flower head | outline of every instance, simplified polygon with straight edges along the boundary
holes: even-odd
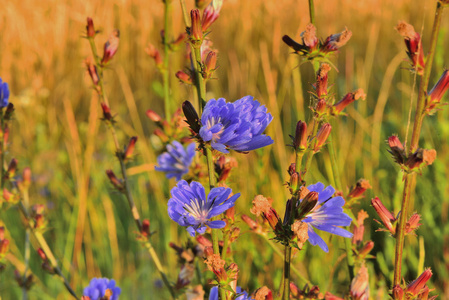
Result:
[[[318,200],[312,210],[304,216],[303,223],[307,223],[308,227],[308,241],[313,245],[319,245],[323,251],[328,252],[329,250],[327,245],[324,241],[314,230],[314,228],[344,237],[348,238],[352,238],[352,233],[337,226],[349,226],[352,220],[347,214],[343,212],[343,205],[345,204],[345,200],[341,196],[333,197],[335,190],[332,186],[324,187],[324,184],[319,182],[313,185],[309,185],[307,188],[310,192],[318,193]],[[303,199],[300,200],[302,203]]]
[[[121,289],[115,285],[115,280],[112,279],[110,280],[106,278],[93,278],[90,282],[88,286],[84,288],[83,295],[88,297],[92,300],[98,300],[103,299],[104,296],[109,295],[111,300],[115,300],[119,299],[119,296],[121,292]]]
[[[10,94],[8,83],[2,81],[1,77],[0,79],[0,108],[3,108],[7,106],[9,102],[9,98]]]
[[[253,298],[249,296],[247,292],[241,289],[241,287],[237,286],[236,289],[236,294],[239,295],[239,296],[234,299],[236,300],[254,300]],[[219,293],[218,288],[219,287],[215,286],[210,290],[209,300],[218,300],[219,298]]]
[[[240,195],[239,193],[230,197],[232,191],[230,188],[218,187],[212,189],[206,199],[205,189],[199,182],[193,182],[189,185],[185,180],[181,180],[171,191],[172,198],[168,201],[168,213],[170,218],[182,226],[186,227],[191,236],[195,236],[195,231],[202,235],[206,230],[206,226],[213,228],[221,228],[225,227],[226,223],[220,220],[211,221],[212,217],[219,215],[228,209],[234,206],[235,202]]]
[[[209,100],[204,109],[201,119],[201,128],[199,132],[200,137],[206,142],[210,141],[213,148],[224,153],[229,153],[228,149],[244,152],[260,148],[272,144],[273,140],[269,136],[262,134],[268,125],[273,119],[271,114],[267,113],[267,109],[251,96],[246,96],[232,103],[226,103],[225,99],[221,98],[217,100],[213,99]]]
[[[195,155],[195,144],[193,143],[189,144],[185,149],[183,145],[176,141],[173,141],[172,144],[167,145],[167,151],[158,156],[157,160],[158,164],[155,168],[155,170],[165,172],[168,179],[175,177],[178,182],[182,177],[184,175],[188,173],[190,164],[191,164]]]

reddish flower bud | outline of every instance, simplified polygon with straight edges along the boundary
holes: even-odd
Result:
[[[44,251],[40,248],[37,250],[39,256],[40,256],[43,261],[46,261],[47,259],[47,257]]]
[[[360,268],[357,274],[354,278],[351,283],[350,291],[351,299],[358,300],[367,300],[369,296],[369,285],[368,278],[369,280],[368,270],[364,264],[360,267]]]
[[[372,241],[368,241],[358,252],[359,257],[363,259],[367,256],[374,247],[374,242]]]
[[[8,167],[7,171],[4,176],[5,179],[10,179],[14,177],[15,173],[17,170],[17,166],[18,162],[17,159],[13,158],[10,162],[9,166]]]
[[[169,137],[159,128],[156,128],[153,133],[160,138],[162,142],[167,143],[169,141]]]
[[[423,149],[417,149],[413,154],[409,156],[409,157],[405,163],[406,166],[411,170],[419,169],[425,165],[431,165],[436,158],[436,151],[433,149],[429,150]]]
[[[104,65],[108,63],[114,56],[116,53],[118,49],[119,43],[119,38],[120,34],[119,30],[115,29],[110,36],[107,42],[105,43],[104,48],[104,52],[103,57],[100,64]]]
[[[399,164],[403,164],[405,162],[406,156],[405,150],[402,144],[397,136],[394,135],[388,138],[388,142],[390,149],[388,152],[393,155],[394,160]]]
[[[263,216],[273,230],[275,232],[276,232],[282,227],[282,223],[275,209],[271,208],[270,209],[262,213]]]
[[[353,244],[359,245],[363,240],[363,236],[365,228],[363,224],[365,219],[368,218],[368,214],[364,210],[360,210],[358,214],[356,224],[354,227],[352,241]]]
[[[193,80],[192,80],[191,76],[183,71],[179,70],[175,75],[182,83],[187,84],[193,84]]]
[[[150,109],[149,108],[146,112],[147,117],[154,122],[160,122],[162,119],[160,115],[159,115],[154,111]]]
[[[432,276],[432,272],[430,268],[428,268],[416,279],[407,285],[405,292],[408,293],[412,294],[413,296],[417,296],[422,290],[425,286],[427,282],[431,277]]]
[[[96,65],[93,63],[91,58],[86,58],[84,62],[87,70],[91,78],[94,85],[97,86],[98,86],[99,82],[99,77],[97,71]]]
[[[410,218],[406,224],[405,230],[406,234],[413,233],[413,231],[414,231],[419,228],[420,224],[421,225],[423,224],[419,223],[420,219],[420,215],[416,213],[414,213]]]
[[[216,20],[219,16],[219,13],[223,4],[223,0],[212,0],[209,5],[208,5],[204,11],[202,21],[202,31],[205,32]]]
[[[107,103],[102,102],[101,105],[103,113],[103,119],[109,121],[113,120],[113,119],[110,109],[106,104]]]
[[[325,100],[324,99],[321,99],[317,102],[316,106],[314,110],[317,115],[320,116],[326,113],[327,111],[327,104]]]
[[[397,285],[393,287],[393,292],[392,290],[393,298],[399,300],[404,300],[404,290],[398,285]]]
[[[146,237],[150,236],[150,221],[148,219],[144,219],[142,222],[141,234]]]
[[[6,145],[8,144],[10,129],[9,131],[9,127],[7,123],[4,124],[3,140],[4,144]]]
[[[395,147],[399,149],[400,150],[404,150],[404,148],[402,144],[397,136],[394,135],[388,138],[388,143],[391,149]]]
[[[293,141],[293,146],[296,152],[297,151],[303,151],[307,149],[308,142],[307,144],[308,138],[307,129],[307,125],[305,122],[299,121],[298,122],[296,126],[295,135],[296,136],[292,137]]]
[[[157,67],[161,67],[163,65],[163,61],[161,55],[159,51],[154,45],[150,44],[149,43],[147,48],[145,48],[145,52],[152,58],[153,58],[155,62]]]
[[[444,95],[449,88],[449,70],[446,69],[443,73],[439,80],[428,94],[428,97],[426,105],[426,110],[428,113],[432,113],[432,110],[436,108]]]
[[[15,109],[13,103],[9,102],[4,115],[5,120],[11,120],[12,118],[13,113]]]
[[[197,242],[206,247],[211,247],[213,246],[211,241],[210,241],[205,237],[201,235],[198,235],[196,238]]]
[[[31,182],[31,169],[29,167],[25,167],[22,174],[22,186],[25,186],[23,187],[28,188],[30,186]]]
[[[92,18],[88,17],[87,20],[86,30],[87,36],[88,38],[92,38],[95,37],[96,32],[95,31],[93,22]]]
[[[328,73],[331,69],[330,65],[326,63],[322,63],[317,73],[317,78],[315,86],[316,92],[318,98],[321,99],[328,94]]]
[[[301,37],[304,45],[308,47],[310,51],[315,49],[318,43],[318,39],[316,35],[316,28],[313,24],[309,23],[306,27],[306,30],[301,33]]]
[[[5,237],[5,228],[4,226],[0,226],[0,241],[4,239]]]
[[[255,221],[250,217],[244,214],[241,217],[244,222],[249,226],[251,230],[256,230],[259,226],[257,222]]]
[[[397,232],[393,224],[397,220],[390,211],[386,208],[378,197],[376,197],[371,200],[371,203],[374,208],[381,219],[381,220],[384,225],[391,233],[393,235]],[[383,229],[378,229],[381,230]]]
[[[4,239],[0,241],[0,258],[6,254],[8,252],[9,248],[9,243],[10,243],[8,239]]]
[[[123,156],[124,159],[126,160],[132,157],[134,151],[135,145],[137,141],[138,137],[136,136],[133,137],[132,136],[126,148],[125,149]]]
[[[328,123],[326,123],[322,125],[318,132],[316,136],[316,140],[315,145],[313,150],[315,153],[319,151],[324,144],[328,138],[330,134],[332,128],[330,124]]]
[[[41,214],[37,214],[36,216],[35,214],[34,221],[34,228],[36,229],[40,229],[45,227],[45,220],[43,215]]]
[[[358,89],[357,91],[350,93],[349,93],[339,102],[333,105],[333,114],[336,115],[341,114],[344,108],[356,100],[360,99],[365,100],[366,96],[366,95],[363,90],[364,89]]]
[[[203,37],[203,32],[201,27],[200,14],[199,10],[197,9],[193,9],[195,10],[191,10],[190,14],[191,18],[191,25],[189,33],[190,33],[190,41],[194,44],[200,44],[197,46],[201,46],[201,41]]]
[[[342,298],[338,297],[334,295],[329,292],[326,292],[325,297],[324,299],[327,300],[345,300]]]
[[[124,188],[123,184],[116,176],[112,170],[106,170],[106,173],[112,185],[120,191],[122,191]]]
[[[416,71],[418,75],[422,75],[424,70],[425,65],[424,60],[424,54],[421,39],[419,33],[415,32],[414,27],[411,25],[401,20],[395,28],[403,37],[407,48],[407,53],[412,63],[413,67]]]
[[[347,196],[347,200],[359,198],[364,197],[364,194],[366,190],[372,188],[368,180],[362,179],[360,179],[356,184],[356,185]]]
[[[217,56],[216,52],[212,51],[210,51],[207,56],[205,61],[203,70],[202,75],[204,79],[210,79],[214,71],[216,70]]]
[[[346,28],[343,32],[329,36],[325,41],[322,50],[325,53],[336,51],[343,46],[348,42],[352,35],[352,34],[353,33]]]
[[[293,295],[293,298],[299,298],[301,290],[300,292],[300,290],[297,286],[297,285],[292,282],[290,282],[290,293],[292,297]]]

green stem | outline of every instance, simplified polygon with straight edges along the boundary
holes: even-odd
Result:
[[[306,161],[305,167],[302,172],[302,178],[305,178],[306,173],[309,171],[314,153],[313,149],[310,149],[309,150]],[[313,125],[312,134],[311,136],[315,138],[315,139],[314,146],[311,148],[315,148],[314,147],[316,143],[316,135],[318,131],[318,127],[319,123],[315,118],[313,121]]]
[[[27,226],[25,234],[25,240],[24,259],[25,269],[23,275],[23,283],[25,283],[27,278],[27,272],[29,268],[30,252],[30,230]],[[23,192],[23,203],[24,207],[27,212],[29,211],[29,195],[28,190],[26,187]],[[23,295],[22,299],[24,300],[28,299],[28,291],[25,285],[24,285],[22,289],[22,295]]]
[[[224,235],[223,240],[222,259],[226,261],[228,249],[229,248],[229,244],[230,232],[226,232]]]
[[[315,17],[314,6],[314,2],[313,0],[309,0],[309,9],[310,23],[315,24]]]
[[[35,238],[41,249],[43,250],[55,273],[57,275],[61,278],[65,286],[68,291],[75,299],[79,300],[79,298],[71,287],[68,281],[62,272],[57,263],[57,261],[41,232],[35,229],[31,221],[27,210],[24,205],[24,204],[21,200],[19,203],[19,208],[26,220],[27,227],[31,232]]]
[[[283,283],[283,290],[282,299],[285,300],[289,300],[290,298],[290,287],[289,289],[290,283],[290,274],[291,254],[291,247],[289,246],[285,246],[284,253],[284,262]]]
[[[429,80],[435,53],[438,36],[440,29],[441,20],[444,7],[438,0],[437,2],[436,11],[430,41],[430,48],[426,59],[426,63],[422,77],[420,82],[419,91],[412,135],[410,146],[410,153],[413,153],[418,147],[422,124],[425,114],[424,110]],[[401,284],[402,263],[403,249],[405,237],[405,233],[406,219],[408,215],[408,208],[412,191],[412,183],[414,174],[407,174],[404,181],[404,186],[399,224],[396,230],[395,266],[394,270],[393,287]]]
[[[202,75],[201,64],[201,51],[200,47],[193,47],[193,53],[195,53],[192,57],[194,69],[195,69],[195,82],[197,87],[197,91],[198,97],[200,116],[201,114],[206,102],[206,88],[205,81]]]
[[[169,67],[170,43],[172,34],[171,18],[172,6],[171,0],[166,0],[164,7],[164,43],[163,73],[163,80],[164,100],[165,116],[168,121],[170,120],[170,105],[171,107],[170,96],[169,76],[170,72]]]

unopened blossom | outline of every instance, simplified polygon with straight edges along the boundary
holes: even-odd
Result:
[[[363,263],[357,274],[354,278],[351,283],[350,291],[351,299],[358,300],[368,300],[369,298],[369,283],[368,278],[369,280],[368,270],[364,264]]]
[[[321,147],[324,145],[328,138],[331,132],[332,126],[328,123],[324,123],[320,128],[315,138],[316,140],[315,145],[313,150],[315,153],[320,151]]]
[[[336,51],[346,44],[352,36],[352,32],[346,28],[345,29],[345,30],[340,33],[330,35],[325,41],[323,47],[323,51],[325,52],[329,52]]]
[[[221,228],[225,227],[226,223],[220,220],[210,220],[214,217],[217,216],[234,206],[235,202],[240,195],[239,193],[229,197],[233,191],[229,188],[219,187],[213,188],[207,196],[204,188],[199,182],[191,182],[189,185],[185,180],[181,180],[171,191],[172,198],[168,201],[168,211],[169,217],[180,225],[185,227],[191,236],[195,237],[196,231],[200,234],[204,234],[207,227],[214,228]]]
[[[159,51],[154,45],[150,44],[149,43],[146,49],[145,47],[145,52],[152,58],[153,58],[156,64],[156,66],[161,67],[162,67],[163,63],[162,57]]]
[[[390,211],[386,208],[378,197],[376,197],[371,200],[371,203],[374,208],[381,219],[382,222],[384,226],[385,226],[387,230],[383,229],[377,229],[380,231],[389,231],[393,236],[396,232],[396,229],[394,225],[397,220]],[[381,223],[377,221],[376,219],[377,223]]]
[[[299,121],[298,121],[296,126],[295,135],[296,136],[292,137],[293,143],[293,148],[297,151],[302,151],[306,150],[308,142],[307,128],[307,124],[305,122]]]
[[[115,300],[119,299],[119,296],[121,292],[120,288],[116,286],[115,280],[111,279],[103,278],[93,278],[90,282],[88,286],[84,288],[83,295],[89,297],[90,300],[98,300],[105,299],[102,297],[109,296],[109,300]]]
[[[401,20],[395,28],[403,37],[407,48],[407,53],[412,63],[413,68],[415,69],[418,75],[423,75],[425,65],[424,58],[424,54],[420,35],[415,31],[413,26]]]
[[[223,0],[212,0],[209,5],[208,5],[204,11],[202,19],[202,28],[203,32],[207,30],[216,20],[219,16],[219,13],[223,4]]]
[[[344,108],[356,100],[360,99],[364,100],[366,99],[366,95],[363,90],[364,89],[359,89],[354,92],[349,93],[345,95],[343,99],[337,103],[333,105],[332,113],[336,115],[341,114]]]
[[[118,49],[119,43],[119,38],[120,34],[119,30],[115,29],[111,34],[107,42],[105,43],[104,48],[104,52],[103,57],[101,61],[101,64],[105,65],[106,64],[113,58],[116,53]]]
[[[363,197],[366,190],[372,188],[368,180],[361,178],[363,179],[358,180],[355,187],[354,187],[348,195],[347,197],[348,199],[355,198],[359,198]]]
[[[10,93],[9,87],[8,83],[2,81],[1,77],[0,79],[0,108],[4,108],[4,107],[8,106]]]
[[[178,182],[183,176],[189,172],[189,168],[192,162],[195,155],[195,143],[192,143],[185,147],[180,143],[174,140],[171,144],[167,145],[167,151],[158,156],[157,160],[158,164],[155,168],[155,170],[165,172],[168,179],[172,178],[174,177]]]
[[[267,113],[267,109],[251,96],[247,96],[231,103],[227,102],[222,98],[217,100],[212,99],[207,102],[201,117],[201,127],[199,134],[203,141],[211,143],[211,147],[223,153],[228,153],[230,149],[241,152],[245,152],[263,147],[272,144],[273,140],[268,136],[262,133],[273,119],[271,114]]]
[[[431,278],[432,274],[432,272],[430,268],[426,269],[425,269],[423,273],[416,279],[408,284],[405,290],[406,294],[410,294],[414,296],[418,296],[423,290],[426,286],[427,281]]]
[[[330,65],[326,63],[322,63],[320,66],[319,70],[317,72],[315,88],[316,92],[318,98],[321,99],[327,95],[328,93],[328,73],[331,69]]]
[[[317,229],[348,238],[352,238],[352,233],[338,226],[349,226],[352,220],[347,214],[343,212],[343,205],[345,204],[345,200],[341,196],[333,197],[335,190],[332,186],[325,187],[322,183],[319,182],[313,185],[310,185],[306,188],[311,192],[318,193],[318,200],[312,210],[303,217],[302,222],[307,223],[308,227],[308,241],[313,245],[318,245],[323,251],[328,252],[329,250],[327,245],[321,237],[316,233],[314,229]],[[303,198],[299,201],[302,202]]]
[[[435,85],[430,91],[428,94],[428,97],[426,105],[426,110],[428,113],[432,113],[435,108],[440,104],[442,98],[446,92],[449,88],[449,71],[447,68],[443,73],[439,80]]]

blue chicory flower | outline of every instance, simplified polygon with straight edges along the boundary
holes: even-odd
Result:
[[[8,83],[2,81],[1,77],[0,79],[0,108],[3,108],[7,106],[9,102],[9,98],[10,94]]]
[[[169,217],[180,225],[187,227],[187,230],[193,238],[196,233],[203,234],[206,230],[206,226],[213,228],[221,228],[225,227],[226,223],[220,220],[211,221],[210,219],[224,212],[228,209],[234,206],[235,202],[240,195],[239,193],[229,197],[232,192],[231,188],[217,187],[212,189],[206,199],[205,188],[198,182],[191,182],[190,186],[185,180],[181,180],[171,191],[172,198],[168,201],[168,211]]]
[[[248,294],[247,292],[242,290],[241,287],[237,286],[236,288],[236,292],[239,296],[234,299],[237,300],[254,300],[254,298],[251,298]],[[219,287],[215,286],[210,290],[209,299],[210,300],[219,300],[219,293],[218,288]]]
[[[187,174],[189,170],[189,167],[191,164],[195,155],[195,143],[190,143],[185,149],[183,145],[176,141],[173,141],[171,145],[167,145],[167,151],[158,156],[157,160],[158,164],[155,168],[155,170],[165,172],[168,179],[175,177],[177,182],[181,179],[183,175]]]
[[[119,299],[119,296],[121,292],[121,289],[115,285],[115,280],[112,279],[110,280],[106,278],[93,278],[90,282],[88,286],[84,288],[83,296],[87,296],[92,300],[98,300],[102,299],[105,295],[107,288],[112,292],[112,296],[109,300],[115,300]]]
[[[200,137],[206,142],[210,141],[213,148],[223,153],[229,153],[228,149],[244,152],[260,148],[272,144],[273,140],[269,136],[262,134],[273,118],[271,114],[267,112],[267,108],[256,100],[251,96],[246,96],[232,103],[226,103],[225,99],[221,98],[217,100],[212,99],[207,102],[201,117],[201,128],[199,132]]]
[[[343,205],[345,204],[345,200],[341,196],[332,197],[336,190],[331,186],[324,188],[324,184],[320,182],[308,186],[307,189],[311,192],[318,192],[318,201],[314,209],[309,212],[302,221],[308,224],[308,240],[313,246],[318,245],[323,251],[328,252],[329,250],[327,245],[324,241],[314,230],[314,228],[344,237],[350,238],[354,235],[352,233],[337,226],[347,226],[351,224],[352,220],[347,214],[343,212]]]

